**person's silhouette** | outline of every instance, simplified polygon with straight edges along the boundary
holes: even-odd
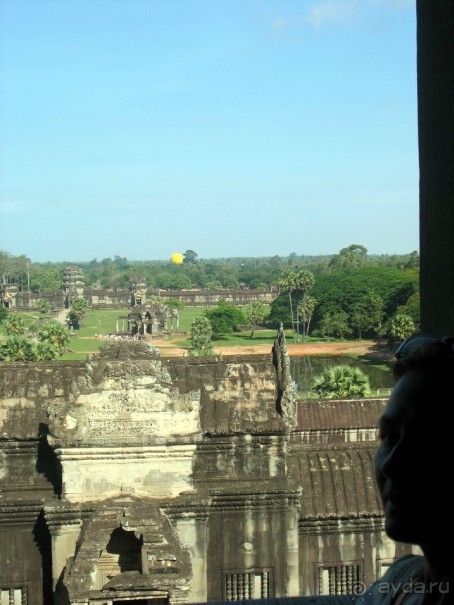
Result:
[[[391,603],[396,605],[437,604],[451,602],[454,589],[450,590],[454,557],[454,511],[452,494],[453,476],[453,450],[452,409],[454,405],[454,339],[418,336],[407,340],[397,351],[394,371],[397,381],[380,421],[380,442],[375,459],[376,478],[385,513],[385,532],[394,540],[419,546],[423,554],[404,558],[393,564],[385,575],[368,589],[359,601],[366,603]]]

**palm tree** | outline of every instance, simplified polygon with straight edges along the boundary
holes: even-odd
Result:
[[[359,368],[347,365],[338,365],[326,368],[322,373],[313,379],[312,387],[319,397],[327,399],[336,398],[360,398],[367,397],[370,393],[369,378]]]
[[[69,311],[67,315],[67,322],[72,328],[77,329],[80,327],[80,321],[85,317],[88,307],[88,303],[85,299],[81,298],[76,298],[72,303]]]
[[[53,320],[46,323],[39,331],[37,335],[39,341],[43,342],[47,342],[54,346],[61,355],[65,351],[69,344],[69,335],[66,327],[62,324],[55,320]]]
[[[49,314],[51,310],[51,306],[48,300],[44,299],[38,299],[37,304],[38,311],[41,315],[45,315],[44,316]]]
[[[26,329],[24,320],[22,316],[15,313],[9,313],[7,317],[3,323],[5,331],[8,336],[19,335],[23,335]]]
[[[209,356],[213,354],[213,346],[211,341],[212,333],[212,328],[210,320],[205,316],[199,316],[194,318],[190,326],[191,340],[191,345],[189,351],[189,356]]]
[[[34,361],[36,358],[35,351],[31,340],[22,335],[14,335],[9,337],[0,349],[0,356],[3,361]]]
[[[299,320],[298,301],[314,286],[314,276],[309,270],[301,269],[293,270],[289,268],[285,268],[279,281],[279,284],[283,290],[288,292],[293,334],[293,342],[295,342],[295,334],[296,336],[296,342],[299,342]],[[294,307],[296,308],[296,316],[295,318]]]
[[[246,318],[252,331],[250,337],[252,340],[256,326],[262,323],[267,313],[267,309],[265,305],[258,301],[252,301],[245,309]]]
[[[57,349],[54,345],[47,341],[39,341],[36,346],[35,351],[36,361],[48,361],[56,359],[59,357],[59,353]]]
[[[397,342],[401,342],[410,336],[415,332],[415,325],[411,317],[407,315],[401,314],[397,314],[391,318],[389,326],[388,335],[388,339],[391,345]]]
[[[279,281],[279,285],[283,290],[288,292],[291,317],[292,328],[293,332],[293,341],[295,341],[295,334],[294,319],[293,306],[292,293],[295,288],[295,272],[290,269],[285,268]]]
[[[306,293],[301,299],[298,304],[298,310],[301,320],[303,328],[303,341],[308,336],[310,325],[315,307],[318,301],[313,297]]]

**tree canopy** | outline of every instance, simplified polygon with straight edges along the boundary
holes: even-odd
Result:
[[[14,312],[9,312],[3,324],[4,330],[8,336],[13,336],[24,335],[26,330],[25,322],[22,316]]]
[[[279,284],[284,292],[288,292],[288,296],[293,335],[293,342],[299,342],[299,304],[302,298],[308,295],[308,292],[314,287],[314,276],[312,272],[302,267],[298,267],[294,269],[287,267],[282,272]]]
[[[233,305],[220,301],[215,308],[206,310],[203,314],[209,319],[213,333],[213,338],[217,339],[221,337],[222,335],[240,331],[247,323],[245,315],[241,309]]]
[[[55,320],[51,320],[42,326],[37,333],[38,340],[42,342],[47,342],[54,346],[60,354],[65,351],[69,344],[69,336],[67,328],[62,324]]]
[[[85,299],[81,298],[76,298],[72,303],[69,311],[67,314],[67,322],[69,326],[75,329],[79,329],[81,320],[85,317],[88,309],[88,303]]]
[[[268,311],[267,306],[262,303],[258,301],[252,301],[245,309],[245,314],[248,324],[251,329],[251,333],[250,338],[252,339],[256,328],[263,323]]]
[[[342,249],[336,254],[312,256],[300,254],[293,252],[287,256],[255,257],[237,257],[214,259],[201,259],[194,250],[186,249],[183,265],[174,265],[168,260],[145,260],[133,261],[117,254],[112,258],[95,259],[77,264],[83,272],[86,285],[90,287],[96,284],[103,288],[127,288],[132,277],[139,276],[144,278],[149,287],[164,289],[197,288],[206,289],[209,282],[219,282],[222,288],[242,287],[246,286],[251,288],[277,286],[284,269],[295,271],[304,269],[313,273],[317,283],[321,275],[327,274],[332,276],[339,272],[350,271],[357,271],[364,268],[377,267],[402,270],[418,268],[419,257],[416,251],[401,255],[369,255],[366,248],[360,244],[352,244]],[[23,255],[15,256],[5,251],[0,251],[0,268],[2,283],[7,284],[16,283],[20,289],[35,292],[61,289],[63,271],[69,263],[37,263]]]
[[[191,337],[191,343],[189,351],[189,356],[209,356],[213,354],[213,346],[211,341],[212,335],[212,329],[210,321],[207,317],[202,315],[197,317],[192,321],[190,329]]]
[[[293,252],[287,256],[276,256],[259,258],[239,257],[215,259],[200,259],[194,250],[186,250],[184,263],[177,266],[168,261],[131,261],[121,256],[79,263],[87,287],[128,288],[134,279],[142,278],[150,289],[157,288],[161,297],[165,296],[165,291],[187,289],[220,290],[232,288],[280,288],[281,292],[272,303],[269,315],[266,319],[268,327],[278,328],[281,322],[287,327],[293,328],[295,341],[301,332],[305,337],[316,331],[334,336],[353,334],[357,337],[375,337],[385,334],[391,317],[397,314],[410,316],[417,331],[419,323],[419,257],[416,250],[404,255],[370,255],[362,244],[350,244],[333,255],[306,256]],[[17,257],[0,250],[0,267],[4,284],[17,283],[21,291],[29,288],[33,292],[61,289],[63,271],[69,263],[35,263],[23,255]],[[213,330],[216,337],[231,330],[225,318],[214,323]],[[70,312],[70,322],[75,328],[81,321],[74,308]],[[242,325],[261,323],[249,320],[242,320]],[[240,324],[239,320],[230,322],[232,327]]]

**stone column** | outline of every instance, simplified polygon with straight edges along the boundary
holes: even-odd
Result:
[[[70,511],[55,512],[51,511],[46,511],[45,515],[51,538],[52,567],[53,589],[55,590],[57,583],[66,564],[68,558],[74,555],[77,540],[79,536],[82,523],[81,518],[75,518],[75,514]]]
[[[192,571],[192,578],[189,595],[189,603],[202,603],[207,601],[207,522],[208,516],[207,511],[203,510],[193,511],[189,513],[187,510],[183,510],[178,513],[172,512],[173,524],[181,543],[190,552]]]

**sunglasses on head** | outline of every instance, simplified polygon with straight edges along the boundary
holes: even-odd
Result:
[[[395,353],[395,357],[398,359],[405,357],[423,347],[430,344],[437,343],[445,347],[446,347],[446,352],[454,352],[454,337],[441,337],[429,335],[415,335],[406,339],[398,348]]]

